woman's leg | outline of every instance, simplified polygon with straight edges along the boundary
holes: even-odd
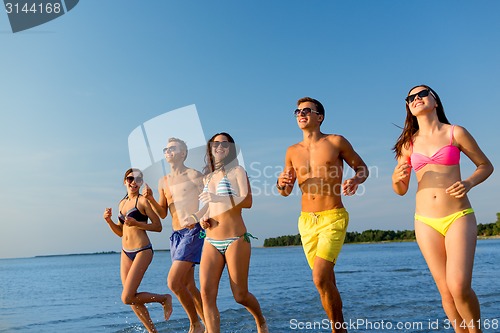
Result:
[[[205,321],[205,325],[207,333],[220,333],[220,314],[217,307],[217,297],[220,279],[225,265],[225,259],[218,250],[207,241],[205,241],[200,266],[200,289],[203,306],[203,310]]]
[[[131,305],[132,309],[143,324],[147,328],[148,332],[157,332],[155,327],[150,317],[148,310],[144,304],[147,303],[158,302],[163,306],[165,318],[167,321],[172,311],[172,299],[170,295],[166,294],[154,294],[145,292],[137,293],[137,290],[148,267],[152,260],[153,254],[152,250],[146,250],[138,253],[137,254],[134,261],[131,261],[123,252],[121,256],[121,274],[123,287],[122,298],[123,303]]]
[[[445,244],[445,237],[429,226],[417,220],[415,223],[415,230],[417,242],[425,260],[433,277],[441,297],[443,308],[451,324],[456,323],[461,323],[463,320],[456,308],[453,297],[448,288],[446,272],[447,260],[447,256]],[[457,332],[469,332],[457,326],[455,330]]]
[[[251,245],[242,237],[231,244],[226,251],[226,259],[232,292],[236,302],[244,306],[254,317],[257,327],[259,333],[267,333],[268,331],[266,321],[263,315],[258,301],[253,294],[248,291],[248,280],[249,268],[251,249]]]
[[[477,297],[471,287],[475,251],[477,239],[477,226],[474,214],[470,214],[457,219],[450,227],[445,238],[446,254],[447,252],[446,275],[447,285],[453,297],[455,305],[464,321],[456,324],[458,325],[467,326],[470,332],[481,332],[480,327],[480,306]]]

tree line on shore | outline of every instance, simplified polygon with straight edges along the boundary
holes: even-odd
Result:
[[[346,234],[345,243],[373,242],[392,241],[411,241],[415,240],[415,234],[414,230],[393,231],[394,230],[376,230],[370,229],[362,232],[347,232]],[[264,243],[264,247],[283,246],[290,246],[301,245],[300,234],[295,235],[288,235],[265,239]],[[478,224],[478,236],[488,237],[489,236],[496,236],[500,235],[500,213],[497,213],[497,218],[496,222],[487,224]]]

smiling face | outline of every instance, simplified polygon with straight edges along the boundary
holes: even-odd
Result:
[[[140,188],[143,183],[143,173],[137,170],[131,169],[125,174],[124,184],[126,187],[129,194],[138,192]]]
[[[419,86],[411,90],[407,98],[406,97],[408,107],[411,113],[415,116],[424,112],[428,112],[436,109],[437,105],[437,101],[432,92],[428,87]]]
[[[297,123],[300,129],[303,129],[313,127],[320,126],[323,116],[324,115],[318,114],[317,107],[313,102],[307,101],[299,104],[298,107],[299,110],[304,110],[296,115]],[[308,109],[312,110],[309,112],[304,112],[305,110],[309,111]]]
[[[166,148],[164,148],[164,152],[165,158],[168,163],[172,163],[178,161],[184,161],[185,159],[185,155],[186,155],[182,148],[180,143],[178,142],[172,141],[167,144]]]
[[[226,136],[221,134],[222,135],[217,135],[211,143],[211,153],[214,159],[214,162],[217,163],[221,161],[228,156],[230,147],[230,143],[231,144]]]

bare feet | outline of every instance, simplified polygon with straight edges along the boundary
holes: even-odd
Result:
[[[188,333],[202,333],[206,332],[202,326],[201,323],[197,322],[199,323],[192,324]]]
[[[269,328],[268,330],[267,322],[264,322],[264,323],[259,326],[261,327],[258,327],[258,333],[269,333]]]
[[[165,320],[169,320],[173,310],[172,305],[172,296],[167,294],[165,300],[162,302],[161,303],[164,310],[164,314]]]

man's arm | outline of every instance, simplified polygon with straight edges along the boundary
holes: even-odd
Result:
[[[161,178],[158,185],[159,199],[158,203],[154,198],[151,189],[146,183],[143,190],[143,195],[151,205],[151,207],[158,216],[163,219],[167,217],[168,211],[168,204],[166,199],[165,190],[167,185],[165,180],[167,179]]]
[[[354,195],[359,185],[363,183],[367,179],[369,175],[369,171],[367,166],[360,156],[356,152],[351,145],[348,140],[341,136],[340,137],[339,145],[342,159],[355,171],[355,175],[351,178],[345,180],[342,186],[344,195]]]
[[[293,147],[288,147],[285,158],[285,167],[283,172],[279,176],[277,180],[276,186],[279,192],[283,196],[289,196],[293,189],[296,178],[296,176],[292,162]]]

